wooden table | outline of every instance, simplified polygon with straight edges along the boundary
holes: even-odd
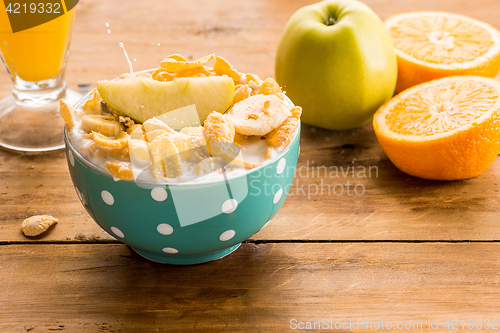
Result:
[[[63,151],[30,155],[0,150],[0,332],[219,332],[289,332],[311,322],[323,321],[338,331],[377,331],[377,325],[422,323],[422,331],[448,331],[445,320],[500,320],[500,210],[499,206],[500,161],[496,161],[479,177],[465,181],[441,182],[421,180],[404,174],[394,167],[381,150],[370,125],[350,131],[334,132],[303,125],[299,172],[286,202],[271,224],[226,258],[205,264],[185,267],[158,264],[141,258],[129,248],[103,232],[84,211],[72,186]],[[199,1],[154,1],[80,0],[67,71],[68,85],[76,89],[79,84],[95,85],[97,79],[116,77],[129,69],[118,42],[123,42],[136,70],[154,68],[167,54],[180,53],[194,59],[212,53],[222,55],[242,72],[252,72],[264,77],[273,76],[274,54],[284,25],[294,11],[312,2],[307,0]],[[500,0],[463,0],[365,0],[382,19],[399,12],[418,10],[443,10],[465,14],[482,20],[500,29]],[[49,214],[59,218],[59,223],[42,236],[28,239],[19,231],[22,220],[34,214]],[[343,168],[374,167],[371,178],[340,174],[338,178],[319,172],[322,166]],[[358,195],[320,193],[317,186],[323,184],[358,185]],[[0,75],[0,92],[7,95],[12,83],[3,69]],[[439,320],[439,330],[429,329],[429,321]],[[357,320],[372,323],[373,329],[368,325],[351,326]]]

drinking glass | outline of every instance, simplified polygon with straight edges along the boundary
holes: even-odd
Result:
[[[64,78],[76,9],[76,1],[66,1],[55,0],[36,3],[34,14],[32,4],[26,1],[0,1],[0,48],[1,58],[14,84],[11,94],[0,100],[0,146],[19,151],[49,151],[64,148],[63,135],[64,122],[58,113],[59,101],[62,99],[71,106],[82,96],[77,92],[67,89]]]

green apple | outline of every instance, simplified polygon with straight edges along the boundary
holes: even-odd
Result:
[[[302,121],[307,124],[333,130],[343,130],[357,127],[369,122],[377,109],[393,96],[397,78],[397,65],[395,51],[390,35],[377,15],[368,7],[362,3],[354,0],[327,0],[299,9],[290,19],[285,29],[278,47],[275,66],[277,81],[292,101],[303,108]]]
[[[166,113],[194,104],[198,114],[200,124],[204,121],[210,112],[215,111],[223,113],[228,109],[232,102],[235,90],[234,81],[230,78],[221,76],[194,78],[182,78],[169,82],[159,82],[148,76],[130,76],[125,78],[111,81],[105,80],[97,81],[97,88],[101,97],[109,106],[139,123],[142,123],[148,119],[162,115],[167,118]]]

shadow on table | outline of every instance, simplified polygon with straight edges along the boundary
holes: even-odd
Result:
[[[73,290],[79,294],[85,294],[85,299],[102,300],[93,304],[100,308],[87,309],[93,312],[102,311],[108,318],[119,317],[124,327],[152,327],[151,323],[156,323],[165,329],[171,320],[175,320],[177,325],[201,329],[217,327],[221,329],[228,327],[235,318],[247,323],[255,322],[279,317],[281,309],[277,308],[269,314],[269,304],[259,306],[259,302],[269,297],[268,293],[272,292],[278,298],[291,296],[290,291],[286,288],[276,288],[287,284],[291,278],[291,272],[283,269],[283,264],[290,261],[287,255],[272,244],[265,246],[246,243],[227,257],[207,263],[188,266],[180,266],[157,263],[143,258],[129,247],[121,244],[112,246],[110,253],[99,253],[96,264],[101,266],[83,272],[85,283],[75,285],[79,290]],[[111,266],[102,266],[104,262]]]

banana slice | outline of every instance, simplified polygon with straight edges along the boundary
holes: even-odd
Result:
[[[129,152],[130,156],[131,167],[133,171],[135,179],[140,179],[142,172],[148,169],[151,165],[150,144],[142,140],[136,139],[130,139],[128,143]]]
[[[110,116],[106,116],[92,114],[83,116],[81,122],[81,127],[85,132],[90,133],[93,131],[97,132],[109,137],[114,137],[125,130],[125,126],[114,118]]]
[[[126,131],[131,137],[131,139],[140,139],[143,135],[144,133],[142,124],[136,124],[131,127],[129,127]]]
[[[182,165],[178,150],[170,138],[168,133],[156,137],[151,143],[151,156],[152,160],[151,169],[153,176],[156,181],[163,181],[165,177],[170,178],[176,178],[182,174]]]
[[[130,158],[132,166],[138,168],[145,168],[149,166],[151,161],[149,150],[150,150],[150,144],[142,140],[130,139],[128,143],[129,149]]]
[[[165,134],[169,134],[168,132],[162,129],[157,129],[150,131],[149,132],[147,131],[144,135],[140,136],[142,137],[139,139],[147,142],[152,143],[155,138],[161,135]]]
[[[291,107],[275,95],[266,95],[258,94],[245,99],[237,103],[225,114],[234,125],[235,129],[238,134],[261,136],[265,135],[281,125],[291,114]]]
[[[171,134],[178,133],[164,122],[154,117],[147,120],[143,123],[144,129],[146,132],[150,132],[156,130],[163,130]]]
[[[201,126],[197,126],[195,127],[185,127],[181,129],[180,133],[185,134],[191,137],[192,141],[193,147],[206,146],[206,140],[204,136],[204,128]]]
[[[176,146],[180,152],[184,151],[189,149],[191,145],[191,137],[187,135],[174,131],[173,130],[173,134],[162,129],[157,129],[150,131],[141,136],[140,140],[145,141],[151,143],[153,142],[155,138],[161,135],[168,135],[169,137]]]
[[[208,143],[210,155],[212,158],[220,157],[228,161],[230,161],[238,157],[240,153],[241,148],[237,144],[230,142],[231,143],[225,142],[210,142]]]
[[[178,150],[181,160],[185,161],[189,160],[192,154],[191,148],[192,146],[192,138],[188,135],[181,133],[177,132],[174,134],[170,134],[169,137],[174,144]]]
[[[203,175],[208,174],[214,171],[213,163],[213,159],[210,157],[208,157],[204,159],[199,163],[195,166],[195,172],[198,176],[202,176]]]

